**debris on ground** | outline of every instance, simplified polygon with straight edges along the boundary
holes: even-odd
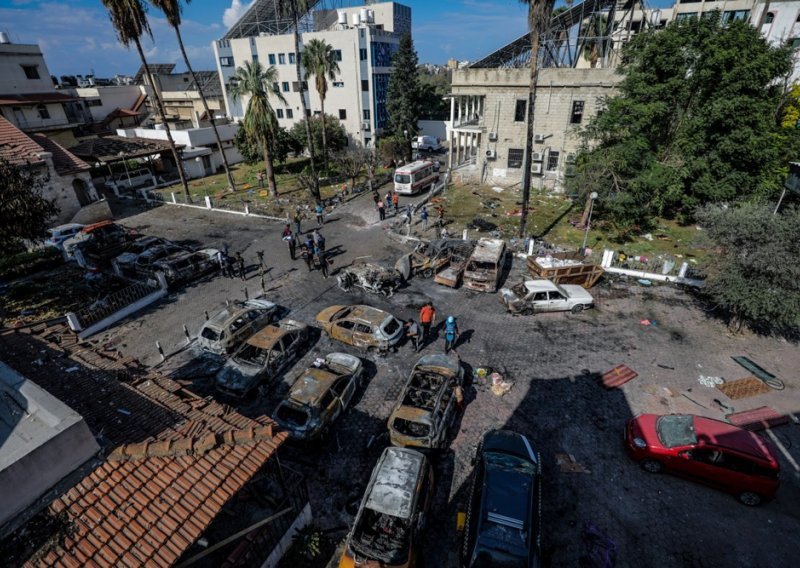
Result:
[[[716,387],[725,383],[724,379],[720,377],[711,376],[699,375],[698,382],[701,385],[710,388]]]
[[[505,189],[505,188],[497,186],[495,186],[491,188],[493,192],[502,193]]]
[[[645,319],[641,319],[639,323],[644,326],[657,326],[657,321],[655,320]]]
[[[513,386],[513,382],[503,380],[503,377],[500,373],[494,372],[489,377],[491,381],[491,389],[493,393],[497,396],[502,396],[511,390]]]
[[[562,453],[556,455],[556,460],[561,472],[572,473],[590,473],[592,472],[578,462],[572,454]]]
[[[497,229],[497,225],[480,217],[476,216],[467,226],[467,229],[474,230],[490,232]]]
[[[770,387],[776,390],[783,390],[785,387],[784,383],[774,375],[765,370],[746,356],[733,356],[732,358],[735,362],[749,371],[756,377],[760,379]]]
[[[607,389],[617,388],[637,377],[638,373],[624,365],[618,365],[602,375],[602,384]]]
[[[756,431],[786,424],[790,421],[789,417],[781,414],[771,407],[764,406],[746,411],[732,413],[725,416],[726,420],[732,424],[741,428],[752,431]]]
[[[615,566],[618,547],[615,541],[609,537],[597,527],[591,523],[585,521],[584,525],[583,538],[586,553],[580,558],[580,566],[584,566],[594,568],[612,568]]]
[[[758,378],[751,376],[717,385],[717,388],[732,400],[737,400],[771,392],[771,388]]]

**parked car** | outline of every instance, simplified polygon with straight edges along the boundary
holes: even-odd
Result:
[[[375,566],[398,568],[409,568],[416,565],[420,556],[421,535],[426,523],[426,517],[433,495],[433,469],[427,459],[422,453],[406,448],[387,447],[383,452],[373,472],[346,542],[344,551],[339,564],[340,568]]]
[[[375,349],[385,351],[397,344],[402,336],[402,322],[390,314],[374,307],[363,305],[336,305],[327,308],[316,315],[316,319],[321,328],[333,339],[367,350]]]
[[[44,243],[47,246],[63,249],[63,243],[74,236],[84,228],[84,225],[76,223],[69,223],[47,229],[47,237]]]
[[[323,359],[317,359],[294,383],[284,399],[277,408],[274,415],[276,422],[296,439],[307,441],[323,437],[337,418],[347,409],[360,385],[363,368],[361,360],[357,357],[343,353],[332,353]]]
[[[218,269],[219,265],[216,259],[218,253],[218,249],[208,248],[193,252],[180,252],[153,263],[152,270],[163,272],[169,285],[171,286],[177,283],[188,282],[212,271]]]
[[[390,442],[396,446],[432,449],[443,449],[448,442],[448,432],[456,413],[456,398],[454,394],[455,388],[463,383],[463,372],[458,358],[440,354],[424,355],[414,367],[398,402],[390,416],[388,423]]]
[[[172,243],[158,245],[145,251],[138,256],[134,263],[134,267],[136,274],[144,276],[152,275],[153,271],[153,265],[158,261],[173,255],[184,252],[189,252],[188,249]]]
[[[242,302],[234,302],[206,321],[199,331],[197,339],[198,345],[204,350],[217,354],[225,354],[230,352],[242,342],[263,326],[272,322],[276,315],[278,307],[275,303],[261,299],[253,299]]]
[[[631,456],[647,471],[653,473],[664,471],[700,482],[737,496],[742,503],[749,506],[755,506],[774,497],[779,486],[779,464],[770,444],[756,434],[728,423],[693,415],[668,415],[642,414],[629,421],[625,433],[625,445]]]
[[[288,319],[265,326],[244,342],[234,353],[216,375],[215,383],[217,391],[225,395],[241,398],[249,394],[260,385],[272,382],[304,353],[308,337],[308,327],[303,323]]]
[[[169,241],[161,237],[149,236],[142,236],[131,243],[125,252],[117,256],[112,262],[117,268],[121,274],[133,274],[135,271],[135,262],[139,256],[148,250],[161,245],[169,244]]]
[[[461,565],[466,568],[477,568],[481,566],[500,566],[531,568],[540,566],[541,550],[541,466],[540,457],[524,435],[508,430],[492,430],[485,434],[477,451],[475,472],[468,506]]]
[[[402,259],[397,262],[397,266],[393,270],[374,263],[358,263],[341,270],[337,276],[337,284],[341,290],[348,292],[357,287],[369,292],[391,297],[395,292],[409,276],[409,268],[406,260]]]
[[[493,292],[497,289],[502,272],[505,255],[505,242],[500,239],[481,238],[467,261],[463,275],[463,283],[466,288],[478,291]]]
[[[130,243],[131,237],[125,228],[110,221],[103,221],[98,223],[87,225],[72,237],[63,241],[64,249],[68,256],[74,256],[75,250],[80,249],[85,256],[92,256],[100,258],[110,258],[125,250]]]
[[[436,137],[425,135],[419,135],[412,142],[412,149],[423,150],[430,152],[438,152],[443,148],[439,141]]]
[[[528,280],[511,288],[504,288],[500,290],[500,298],[510,313],[528,315],[541,312],[566,311],[577,313],[594,306],[594,300],[590,293],[581,286],[577,285],[560,285],[547,280]]]

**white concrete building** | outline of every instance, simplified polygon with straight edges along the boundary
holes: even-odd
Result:
[[[323,10],[314,13],[314,30],[301,33],[301,45],[315,38],[326,41],[336,51],[340,72],[335,81],[330,81],[325,103],[325,112],[339,119],[352,141],[369,147],[388,125],[386,102],[392,55],[396,53],[401,35],[411,31],[411,9],[394,1],[361,7]],[[280,125],[289,129],[302,118],[302,107],[295,64],[297,55],[291,30],[279,29],[276,35],[266,21],[261,28],[255,18],[256,12],[274,4],[272,0],[256,0],[243,18],[253,20],[247,24],[237,23],[225,37],[213,43],[228,115],[237,122],[243,118],[247,100],[234,101],[228,92],[228,85],[237,68],[247,61],[258,61],[265,66],[275,66],[278,71],[278,81],[272,86],[281,92],[289,104],[283,104],[275,97],[271,98]],[[309,112],[316,114],[321,112],[321,103],[311,77],[305,94]],[[244,37],[236,37],[242,33],[252,34]]]

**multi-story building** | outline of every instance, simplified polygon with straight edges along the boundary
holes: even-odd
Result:
[[[340,71],[336,78],[330,82],[325,102],[325,112],[339,119],[350,140],[369,147],[388,125],[386,103],[392,56],[397,51],[401,35],[411,32],[411,8],[394,2],[386,2],[367,6],[316,11],[313,16],[313,31],[301,32],[301,46],[313,39],[323,40],[334,48]],[[237,121],[243,118],[248,100],[234,100],[227,88],[237,68],[247,61],[257,61],[266,67],[275,66],[279,78],[272,87],[284,96],[288,103],[283,103],[276,97],[270,97],[280,125],[288,129],[302,119],[301,86],[305,89],[306,104],[311,114],[321,113],[321,102],[311,79],[301,85],[297,77],[295,63],[300,54],[296,53],[291,22],[282,22],[275,11],[275,0],[255,0],[239,22],[221,39],[213,43],[228,116]],[[311,18],[307,14],[303,21],[310,24]]]

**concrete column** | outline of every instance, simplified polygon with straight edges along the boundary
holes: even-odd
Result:
[[[451,136],[452,134],[452,129],[453,129],[455,125],[454,121],[455,119],[455,97],[453,97],[449,100],[451,100],[450,111],[450,122]]]
[[[455,138],[454,134],[455,134],[454,130],[450,129],[449,136],[449,142],[448,163],[448,169],[452,171],[453,165],[453,156],[455,148],[454,140]],[[451,117],[455,116],[453,115],[454,107],[452,102],[451,105]],[[452,118],[451,119],[451,126],[452,124]]]

